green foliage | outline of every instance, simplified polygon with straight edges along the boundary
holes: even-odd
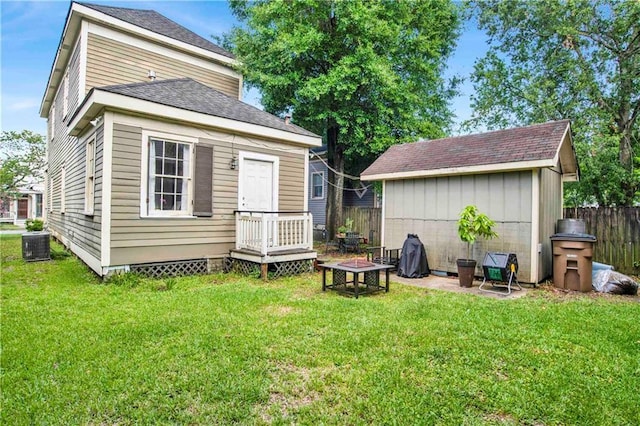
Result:
[[[346,218],[345,220],[345,224],[338,227],[338,232],[340,233],[351,232],[353,229],[353,219],[349,218]]]
[[[10,131],[3,131],[0,137],[0,197],[13,196],[18,192],[19,187],[28,183],[30,179],[37,179],[41,178],[46,160],[46,149],[44,136],[24,129],[22,132]]]
[[[459,24],[456,8],[451,2],[439,0],[394,3],[381,1],[353,2],[303,0],[294,2],[276,1],[231,1],[232,11],[244,25],[233,29],[228,40],[242,63],[242,71],[248,84],[259,88],[262,93],[262,102],[268,112],[283,114],[293,110],[297,122],[321,134],[325,131],[329,122],[337,123],[347,154],[384,151],[389,145],[422,137],[442,135],[442,128],[449,124],[450,114],[447,104],[453,93],[442,76],[448,56],[453,52]]]
[[[490,239],[499,236],[493,229],[495,222],[490,219],[484,214],[479,212],[476,206],[472,205],[467,205],[461,212],[457,223],[458,227],[458,234],[461,240],[467,243],[467,259],[470,259],[471,246],[479,237]]]
[[[28,232],[41,231],[44,229],[44,221],[40,219],[27,219],[25,223],[25,228]]]
[[[63,247],[57,244],[55,244],[51,246],[50,251],[51,259],[54,260],[62,260],[69,257],[72,257],[72,254]]]
[[[356,300],[321,291],[321,273],[268,281],[221,274],[176,278],[172,292],[152,288],[105,285],[74,257],[54,262],[21,262],[19,235],[0,237],[2,277],[2,363],[1,424],[225,424],[466,424],[625,425],[640,424],[636,390],[638,381],[638,304],[631,298],[567,294],[529,288],[529,296],[516,300],[501,300],[414,287],[392,283],[390,292]]]
[[[296,1],[255,1],[233,0],[230,7],[242,25],[233,29],[224,43],[238,56],[246,83],[260,90],[265,111],[280,115],[293,113],[294,122],[324,137],[328,150],[328,164],[339,173],[330,172],[327,209],[329,233],[340,223],[341,191],[335,191],[333,187],[343,187],[342,173],[363,158],[373,158],[394,144],[442,136],[452,121],[448,103],[455,93],[456,80],[447,82],[443,76],[447,59],[453,52],[460,25],[457,6],[450,0],[421,0],[401,2],[377,1],[300,0]]]
[[[468,2],[470,13],[489,36],[490,48],[486,56],[476,62],[472,76],[476,94],[471,98],[475,116],[465,124],[470,129],[483,125],[491,129],[571,118],[582,181],[569,187],[566,195],[567,205],[598,204],[604,206],[632,205],[640,200],[640,142],[637,117],[640,113],[640,75],[637,71],[640,66],[640,41],[638,25],[640,21],[640,1],[613,2],[600,0],[581,0],[566,2],[551,0],[522,2],[518,1],[480,0]]]
[[[139,286],[143,282],[144,278],[143,276],[135,272],[125,272],[123,273],[115,273],[109,276],[104,280],[106,284],[110,284],[127,288],[134,288]]]

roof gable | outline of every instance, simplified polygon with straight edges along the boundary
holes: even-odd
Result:
[[[308,136],[318,137],[314,134],[294,124],[288,124],[278,117],[238,100],[210,87],[189,78],[147,82],[102,87],[95,89],[174,107],[223,118],[235,120]]]
[[[120,20],[170,38],[225,56],[230,58],[234,58],[233,54],[210,41],[202,37],[153,10],[137,9],[106,6],[80,2],[79,4]]]
[[[464,173],[516,170],[556,166],[560,160],[564,174],[577,174],[577,163],[571,142],[570,123],[568,119],[529,126],[483,133],[392,146],[362,173],[362,178],[372,180],[394,179]]]
[[[227,132],[254,135],[309,147],[321,145],[321,137],[300,127],[225,94],[189,78],[182,79],[161,80],[150,82],[108,86],[91,89],[69,122],[70,134],[76,137],[88,126],[90,122],[106,108],[116,111],[124,111],[142,115],[152,118],[168,119],[188,124],[218,128]]]
[[[58,89],[68,61],[82,29],[82,22],[87,21],[97,22],[101,25],[116,28],[126,33],[135,35],[161,44],[168,45],[172,48],[213,61],[228,67],[235,63],[234,55],[226,50],[158,13],[152,10],[135,9],[106,6],[72,1],[66,17],[65,24],[51,69],[40,108],[40,116],[44,118],[48,115],[53,99]]]

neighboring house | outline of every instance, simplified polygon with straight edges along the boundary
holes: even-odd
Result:
[[[327,189],[329,184],[328,179],[327,152],[326,146],[311,149],[311,158],[309,162],[309,194],[308,210],[312,213],[314,226],[316,228],[324,229],[326,222]],[[359,180],[355,181],[348,178],[344,178],[345,186],[343,190],[343,207],[378,207],[378,200],[371,182],[363,182]]]
[[[309,263],[317,255],[312,249],[311,217],[303,212],[307,204],[308,148],[321,145],[321,137],[240,101],[243,77],[234,70],[234,55],[153,11],[72,3],[70,8],[40,110],[40,116],[48,118],[47,223],[50,231],[101,276],[117,270],[140,270],[151,273],[202,272],[230,257],[252,265],[260,264],[264,276],[268,265],[291,262]],[[301,213],[287,216],[274,213],[283,210]]]
[[[18,194],[14,197],[8,197],[0,200],[0,222],[5,223],[11,223],[17,225],[23,225],[27,219],[43,218],[43,196],[44,188],[42,184],[38,183],[32,183],[18,189]]]
[[[467,205],[473,204],[495,221],[499,238],[487,241],[480,240],[474,246],[472,257],[478,261],[477,275],[481,275],[481,267],[485,252],[490,251],[516,253],[519,264],[518,279],[522,282],[536,283],[552,274],[552,252],[550,236],[554,234],[557,220],[562,218],[563,182],[578,180],[578,166],[572,142],[570,122],[566,120],[513,129],[393,146],[362,173],[361,178],[368,180],[379,180],[383,182],[382,245],[389,247],[401,247],[408,233],[418,234],[427,249],[428,262],[432,269],[455,273],[456,259],[465,257],[465,246],[457,235],[457,220],[461,210]]]

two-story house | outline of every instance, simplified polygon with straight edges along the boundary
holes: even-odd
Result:
[[[39,112],[48,122],[48,159],[45,210],[48,229],[99,275],[129,269],[155,273],[203,272],[227,258],[260,266],[264,275],[271,263],[308,262],[316,256],[312,249],[311,216],[303,211],[307,210],[308,148],[321,145],[320,136],[242,102],[242,76],[234,70],[234,55],[152,10],[131,9],[72,2]]]

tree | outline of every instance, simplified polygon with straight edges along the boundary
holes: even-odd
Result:
[[[341,224],[343,172],[360,158],[381,153],[392,144],[443,135],[451,120],[448,102],[453,95],[455,82],[447,82],[442,76],[447,57],[453,52],[459,26],[458,9],[448,0],[432,0],[404,2],[386,1],[337,1],[331,0],[259,1],[231,0],[231,9],[243,26],[234,28],[227,38],[229,45],[240,60],[245,82],[261,91],[265,111],[281,115],[293,112],[296,123],[323,136],[327,145],[329,166],[338,173],[330,172],[327,208],[327,228],[331,234]]]
[[[596,0],[513,2],[498,0],[480,0],[470,2],[470,12],[489,36],[490,48],[486,56],[476,63],[472,78],[476,93],[472,98],[474,115],[467,125],[494,128],[568,118],[572,121],[581,173],[581,183],[568,187],[566,201],[579,204],[596,203],[603,205],[630,205],[640,200],[640,143],[637,120],[640,109],[640,3],[632,0],[617,2]]]
[[[43,172],[44,166],[46,161],[45,140],[44,136],[28,130],[23,130],[22,132],[10,131],[3,131],[0,137],[0,198],[16,195],[20,187],[28,183],[32,179],[37,179],[41,177]]]

